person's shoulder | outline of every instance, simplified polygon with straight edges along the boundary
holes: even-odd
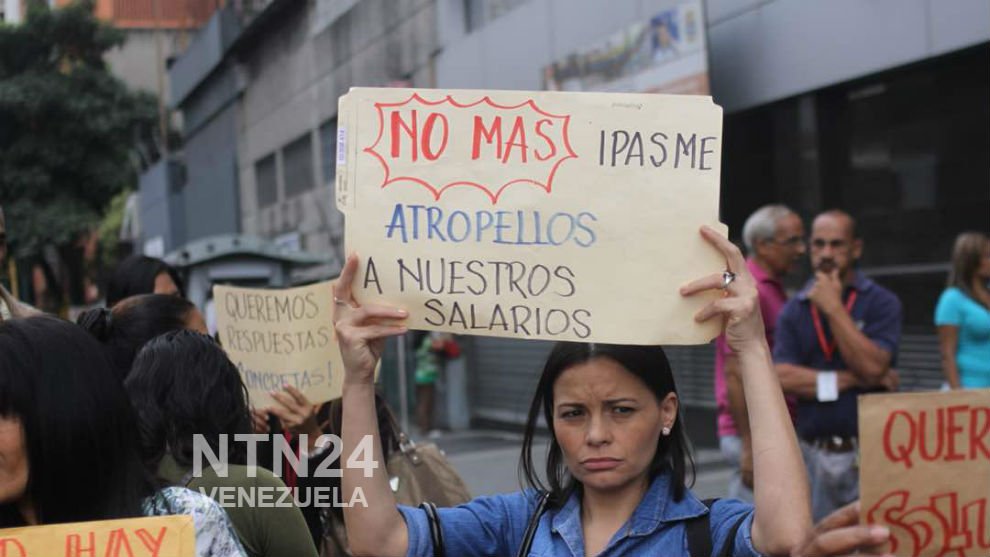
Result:
[[[470,505],[498,506],[503,508],[510,513],[528,511],[536,506],[542,497],[543,493],[531,488],[508,493],[480,496],[473,499],[465,504]]]
[[[147,498],[143,504],[145,515],[154,516],[176,514],[186,514],[204,517],[225,517],[224,511],[217,502],[203,493],[182,487],[170,486],[161,489]]]
[[[881,284],[867,277],[863,277],[863,281],[869,285],[869,296],[873,301],[873,303],[879,306],[901,306],[901,302],[898,296],[893,291]]]
[[[941,293],[938,303],[946,303],[957,304],[965,302],[967,298],[966,294],[962,290],[955,286],[950,286]]]
[[[235,464],[229,464],[227,472],[228,484],[236,486],[269,487],[282,489],[287,486],[283,480],[268,469],[261,466],[251,466]]]
[[[207,554],[219,557],[242,557],[246,555],[226,512],[216,501],[202,493],[185,488],[172,486],[163,488],[146,499],[144,507],[145,514],[149,516],[174,515],[190,515],[193,520],[198,550],[205,550]]]
[[[712,504],[711,509],[713,517],[718,516],[722,517],[729,516],[735,516],[752,511],[754,507],[752,504],[738,499],[722,498],[717,500]]]
[[[791,317],[801,312],[804,305],[806,304],[807,300],[802,293],[798,293],[798,294],[788,299],[781,308],[779,316],[782,317],[784,316]]]

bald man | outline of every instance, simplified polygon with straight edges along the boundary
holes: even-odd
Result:
[[[796,427],[808,469],[811,486],[813,515],[817,521],[859,497],[857,396],[862,393],[887,390],[896,385],[896,374],[892,371],[901,335],[902,307],[896,295],[867,278],[855,268],[863,250],[863,241],[857,236],[855,219],[843,211],[833,210],[818,215],[813,221],[810,242],[810,258],[815,275],[797,295],[785,305],[777,322],[774,361],[785,393],[798,397]]]

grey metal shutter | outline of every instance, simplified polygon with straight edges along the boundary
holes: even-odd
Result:
[[[714,343],[704,345],[690,346],[673,346],[664,348],[672,369],[681,404],[693,407],[714,409],[716,405],[714,394],[714,360],[715,354]]]
[[[900,391],[938,390],[944,381],[937,335],[933,334],[929,331],[923,332],[917,331],[905,332],[902,336],[898,353],[898,362],[895,367],[900,375]]]
[[[471,404],[472,419],[519,425],[523,424],[545,361],[553,345],[550,341],[532,341],[483,337],[471,337],[467,355],[470,373],[472,403]],[[682,403],[698,407],[714,408],[713,381],[714,350],[713,345],[696,346],[678,346],[665,349],[671,364]]]
[[[468,357],[472,420],[480,420],[518,425],[524,424],[530,403],[534,394],[544,363],[554,343],[549,341],[539,341],[485,337],[470,337],[467,355]]]

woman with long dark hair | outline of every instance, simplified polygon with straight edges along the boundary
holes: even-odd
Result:
[[[959,235],[955,242],[952,255],[952,267],[949,277],[947,289],[942,292],[935,311],[935,323],[938,330],[943,371],[948,384],[952,389],[967,388],[990,388],[990,290],[987,285],[990,280],[990,238],[980,232],[968,232]]]
[[[97,343],[89,334],[73,324],[50,317],[33,317],[0,323],[0,528],[175,514],[191,514],[196,528],[197,556],[230,557],[245,555],[225,513],[215,502],[200,494],[181,488],[160,488],[145,471],[140,456],[134,414],[122,386]]]
[[[247,391],[236,367],[217,343],[207,336],[191,330],[170,331],[150,341],[139,351],[125,385],[137,414],[142,453],[146,467],[167,483],[186,487],[219,497],[223,489],[245,490],[256,497],[263,493],[272,493],[277,501],[286,491],[285,483],[264,468],[249,469],[244,449],[246,444],[236,441],[236,435],[252,433]],[[316,557],[316,551],[302,514],[296,506],[287,503],[282,505],[228,506],[227,510],[249,557]],[[207,444],[214,455],[227,454],[229,464],[223,475],[206,465],[200,475],[194,475],[194,440],[197,435]]]
[[[706,226],[701,235],[726,257],[728,272],[699,279],[680,290],[685,297],[721,288],[723,295],[700,311],[695,320],[724,319],[727,342],[738,358],[752,428],[756,505],[723,499],[706,506],[687,489],[688,447],[679,416],[679,401],[669,365],[660,347],[559,343],[549,356],[531,406],[521,466],[530,489],[507,495],[483,497],[452,509],[397,507],[386,477],[380,470],[343,469],[344,494],[360,488],[369,504],[344,509],[348,537],[354,555],[426,557],[444,552],[458,557],[504,555],[730,555],[787,554],[804,539],[810,527],[809,491],[805,469],[766,342],[755,283],[738,248]],[[351,454],[364,436],[378,436],[373,402],[375,369],[386,337],[404,333],[405,311],[357,304],[350,291],[359,263],[354,255],[348,259],[336,288],[335,323],[345,368],[343,395],[343,455]],[[533,432],[541,415],[545,420],[551,436],[544,482],[533,465]]]

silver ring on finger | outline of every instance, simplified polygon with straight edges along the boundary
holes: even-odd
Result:
[[[347,307],[350,307],[350,304],[344,300],[334,297],[333,300],[336,306],[337,305],[343,306]]]
[[[736,278],[738,276],[730,270],[724,271],[722,276],[723,280],[720,288],[723,290],[726,290]]]

